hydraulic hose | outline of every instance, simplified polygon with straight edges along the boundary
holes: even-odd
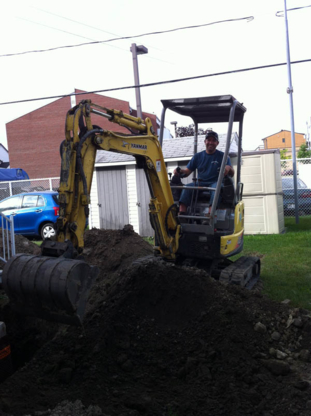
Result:
[[[99,128],[95,128],[95,129],[90,130],[85,133],[80,140],[77,150],[77,166],[82,179],[83,187],[84,194],[87,195],[87,184],[86,179],[83,168],[82,157],[81,155],[82,147],[84,143],[89,136],[94,135],[97,133],[101,134],[102,132],[103,134],[103,129]]]

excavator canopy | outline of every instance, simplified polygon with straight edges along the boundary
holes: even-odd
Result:
[[[209,123],[228,122],[231,108],[235,98],[231,95],[224,95],[220,96],[206,97],[165,100],[161,100],[164,108],[169,109],[181,115],[191,117],[195,123]],[[247,109],[242,104],[238,103],[234,115],[234,121],[238,122],[243,120],[243,116]]]

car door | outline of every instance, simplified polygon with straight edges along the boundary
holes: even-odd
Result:
[[[19,229],[21,234],[26,235],[33,235],[37,234],[38,225],[40,221],[43,214],[45,203],[43,197],[39,195],[35,195],[31,194],[32,195],[24,195],[22,201],[21,208],[18,210],[17,215],[19,223]]]
[[[0,213],[4,214],[7,218],[13,216],[15,233],[19,233],[19,221],[18,216],[17,214],[21,206],[21,196],[17,195],[18,196],[13,196],[4,200],[0,202]]]

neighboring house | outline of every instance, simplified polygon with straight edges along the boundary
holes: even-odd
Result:
[[[0,168],[8,168],[10,165],[9,158],[9,154],[7,149],[1,144],[0,145]]]
[[[291,131],[286,130],[282,130],[279,132],[274,134],[263,139],[263,147],[259,150],[266,150],[275,149],[286,150],[286,156],[291,156],[292,154]],[[301,145],[306,143],[305,135],[301,133],[295,133],[295,142],[296,152],[298,151]]]
[[[8,148],[10,153],[10,166],[24,169],[29,175],[30,179],[59,177],[61,161],[59,151],[61,143],[65,138],[64,126],[68,110],[81,101],[85,99],[90,99],[95,103],[103,107],[120,110],[127,114],[136,115],[136,110],[131,109],[129,102],[92,93],[88,94],[75,96],[68,96],[55,101],[20,117],[6,124]],[[94,114],[92,117],[93,124],[97,124],[104,129],[126,133],[128,133],[127,129],[109,121],[105,118]],[[159,129],[159,119],[153,114],[143,112],[143,118],[150,117],[155,131]],[[75,94],[84,92],[85,91],[75,89]]]

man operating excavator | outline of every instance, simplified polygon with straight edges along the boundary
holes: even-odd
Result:
[[[194,182],[187,184],[188,187],[201,186],[216,188],[220,167],[223,159],[224,153],[216,149],[219,143],[218,134],[213,131],[207,131],[204,142],[207,149],[195,154],[185,169],[176,168],[173,173],[184,178],[189,176],[193,171],[198,170],[198,184]],[[181,194],[179,202],[179,215],[183,215],[186,214],[187,208],[190,205],[193,191],[184,189]],[[229,156],[225,167],[224,176],[234,177],[234,171]],[[210,214],[215,192],[215,191],[210,190],[209,214]]]

